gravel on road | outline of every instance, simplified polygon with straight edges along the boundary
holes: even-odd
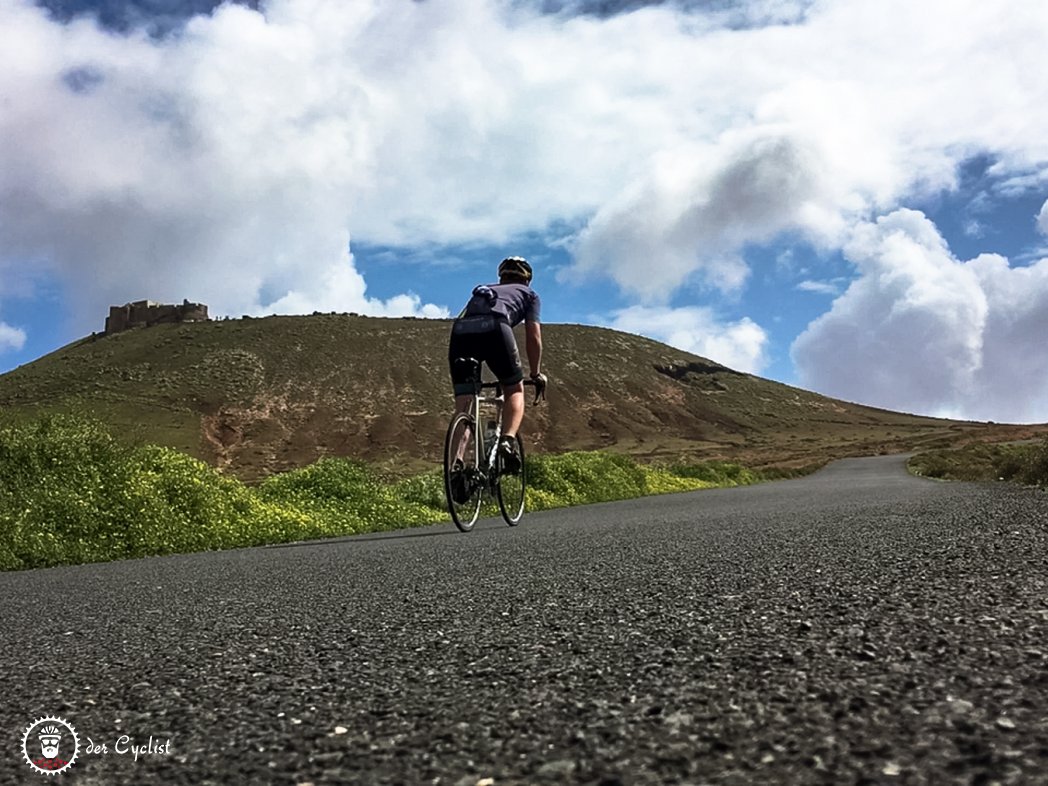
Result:
[[[488,520],[467,536],[448,525],[305,544],[2,574],[0,783],[139,784],[436,784],[454,786],[517,786],[523,784],[1048,784],[1048,494],[1001,484],[945,484],[908,476],[900,456],[836,462],[810,478],[531,514],[516,529]],[[78,758],[61,776],[40,776],[22,756],[25,729],[47,714],[62,718],[79,733]]]

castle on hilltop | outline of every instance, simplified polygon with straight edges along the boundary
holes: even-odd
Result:
[[[185,299],[181,305],[162,304],[147,300],[130,302],[122,306],[112,306],[105,322],[105,334],[108,335],[135,327],[146,327],[157,324],[205,321],[209,321],[208,306],[204,304],[192,303]]]

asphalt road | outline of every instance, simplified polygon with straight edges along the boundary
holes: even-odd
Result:
[[[3,629],[0,633],[0,783],[49,783],[21,758],[22,732],[39,717],[56,714],[78,732],[81,752],[71,768],[51,781],[69,784],[231,783],[481,784],[1048,784],[1048,493],[1000,485],[948,484],[908,477],[899,457],[840,461],[806,479],[533,514],[516,530],[490,520],[465,536],[449,526],[299,545],[0,575]]]

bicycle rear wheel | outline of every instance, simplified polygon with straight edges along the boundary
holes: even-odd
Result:
[[[459,413],[451,420],[446,437],[444,455],[444,486],[449,511],[456,526],[463,532],[470,531],[477,520],[482,502],[482,484],[478,483],[479,471],[476,465],[476,448],[477,430],[473,417],[466,413]]]
[[[497,494],[498,503],[504,520],[511,526],[518,525],[523,515],[525,504],[526,476],[524,446],[519,433],[516,437],[518,455],[520,459],[520,466],[519,471],[511,473],[503,471],[501,457],[499,460]]]

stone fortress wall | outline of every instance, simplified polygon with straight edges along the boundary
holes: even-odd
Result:
[[[208,306],[204,304],[192,303],[185,299],[181,305],[162,304],[147,300],[130,302],[122,306],[112,306],[105,322],[105,335],[111,334],[135,327],[147,327],[154,324],[204,321],[209,321]]]

